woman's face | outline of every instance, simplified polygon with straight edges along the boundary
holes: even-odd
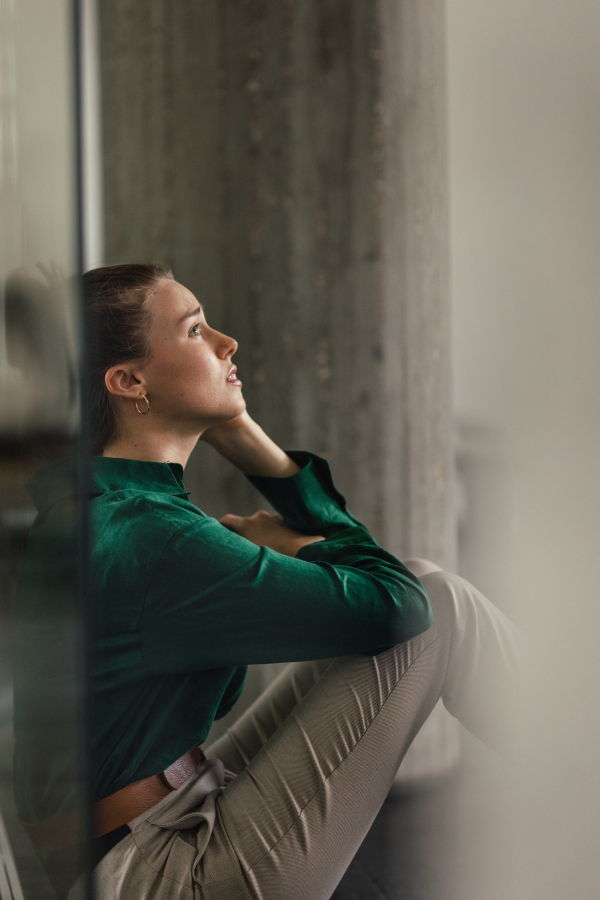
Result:
[[[231,420],[246,410],[241,381],[236,376],[236,369],[231,360],[237,348],[237,341],[209,327],[200,304],[192,293],[182,285],[173,280],[161,279],[150,301],[152,310],[151,341],[152,352],[149,361],[136,373],[143,377],[152,411],[171,423],[191,430],[202,429]]]

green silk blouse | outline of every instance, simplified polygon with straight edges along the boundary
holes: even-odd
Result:
[[[423,586],[396,558],[379,547],[362,524],[347,512],[345,500],[335,488],[327,462],[306,452],[289,452],[302,470],[290,478],[249,478],[254,485],[295,531],[323,535],[326,539],[303,547],[295,559],[256,545],[227,529],[187,500],[181,465],[97,457],[92,458],[90,505],[91,537],[92,692],[94,698],[92,800],[100,799],[132,782],[159,772],[206,737],[214,720],[228,712],[241,694],[248,664],[318,659],[360,652],[374,653],[415,636],[432,625],[431,607]],[[61,555],[56,535],[68,533],[68,520],[73,514],[72,461],[58,460],[38,472],[28,487],[39,511],[21,567],[15,606],[16,795],[21,814],[31,822],[49,818],[73,806],[73,798],[64,795],[65,771],[74,764],[74,743],[43,727],[45,696],[69,674],[61,671],[60,656],[44,645],[50,605],[55,618],[60,618],[61,588],[78,580],[72,553]]]

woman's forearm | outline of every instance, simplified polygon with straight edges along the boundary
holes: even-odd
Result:
[[[210,444],[226,459],[248,476],[285,478],[297,473],[300,469],[283,450],[268,437],[261,427],[245,412],[242,415],[228,423],[208,429],[202,436],[202,440]]]

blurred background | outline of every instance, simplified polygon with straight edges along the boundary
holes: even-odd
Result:
[[[327,456],[352,509],[393,553],[428,557],[470,579],[525,630],[530,641],[519,767],[510,767],[460,729],[439,707],[409,752],[390,796],[338,890],[336,900],[555,900],[598,897],[600,812],[598,691],[600,476],[600,7],[591,0],[452,0],[284,0],[268,3],[257,0],[101,0],[0,0],[0,277],[2,284],[0,339],[0,883],[0,898],[53,898],[52,890],[17,820],[12,802],[11,583],[34,513],[23,484],[43,461],[80,450],[77,365],[82,351],[75,273],[105,263],[136,260],[164,263],[206,304],[208,321],[239,339],[238,366],[251,413],[286,447],[306,447]],[[211,515],[251,512],[263,501],[203,445],[185,472],[194,501]],[[58,724],[80,745],[86,723],[80,696],[74,696]],[[67,648],[76,685],[84,680],[78,619]],[[274,669],[257,666],[249,679],[248,699],[272,677]]]
[[[595,762],[600,736],[596,700],[600,675],[596,652],[600,622],[597,587],[600,483],[600,354],[600,7],[586,0],[493,4],[458,0],[448,4],[448,77],[450,154],[454,403],[459,436],[458,457],[464,500],[459,531],[462,571],[524,627],[531,640],[528,709],[524,730],[528,762],[507,827],[515,842],[499,851],[495,885],[485,868],[472,874],[480,889],[463,897],[596,897],[600,883],[597,853],[599,781]]]
[[[79,433],[78,363],[80,339],[77,295],[73,278],[79,267],[78,186],[76,136],[73,13],[68,2],[30,2],[0,0],[0,326],[0,897],[4,900],[55,900],[46,874],[18,820],[13,797],[13,689],[27,692],[27,673],[19,670],[12,650],[18,641],[29,643],[31,619],[24,604],[18,626],[12,616],[16,571],[37,511],[24,486],[36,470],[56,457],[77,454]],[[59,598],[50,584],[44,624],[47,640],[35,652],[51,666],[59,660],[64,679],[32,688],[39,701],[20,703],[21,735],[34,724],[44,733],[59,732],[61,743],[74,748],[76,763],[63,785],[83,801],[85,791],[82,748],[85,728],[83,654],[82,585],[65,586]],[[54,534],[64,554],[80,557],[79,537]]]

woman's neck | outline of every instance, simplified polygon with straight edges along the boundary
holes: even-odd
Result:
[[[107,445],[102,453],[103,457],[109,457],[166,463],[171,462],[179,463],[184,469],[198,440],[198,435],[184,437],[172,435],[157,434],[153,433],[118,437]]]

